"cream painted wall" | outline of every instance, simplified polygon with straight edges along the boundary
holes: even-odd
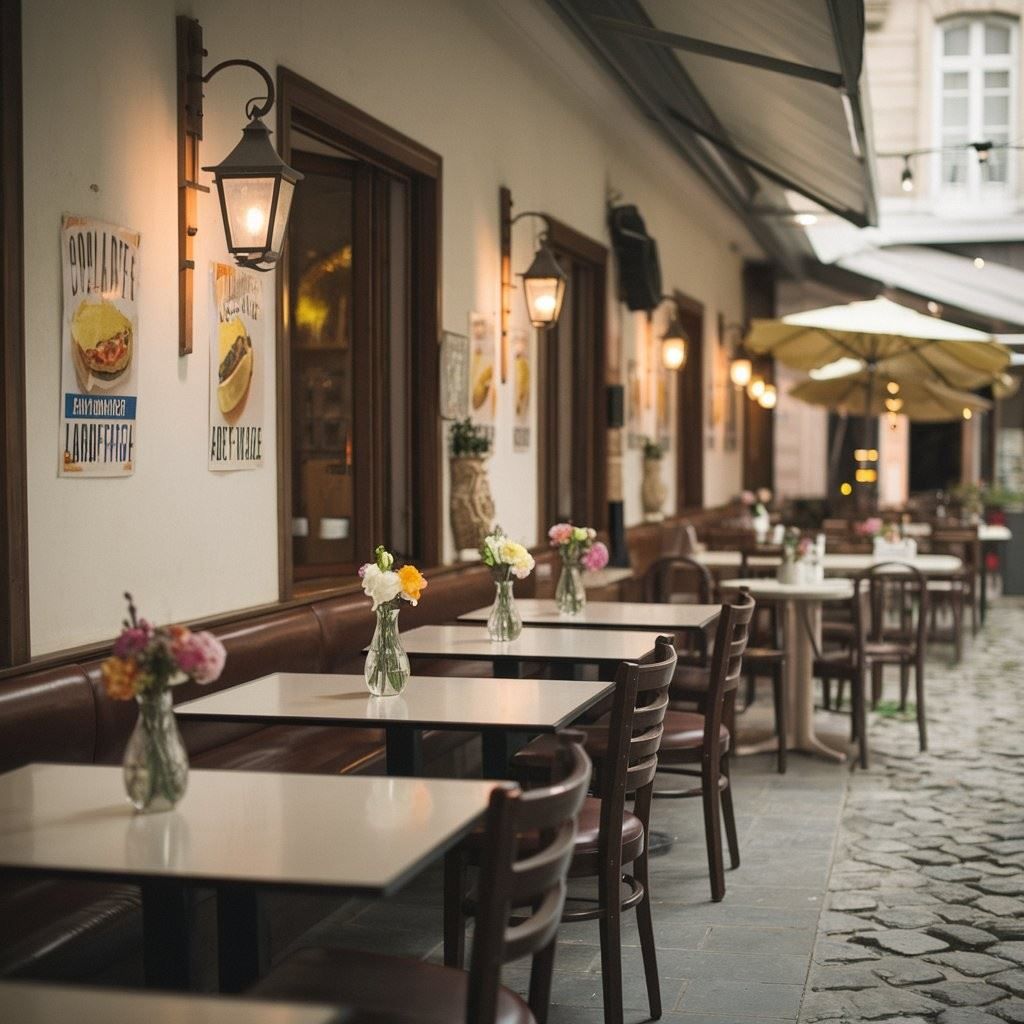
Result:
[[[743,228],[650,130],[540,0],[347,0],[296,0],[287,4],[264,0],[97,0],[70,5],[57,0],[34,0],[24,8],[26,308],[32,647],[34,655],[110,636],[121,616],[121,591],[130,587],[151,618],[182,619],[274,601],[277,596],[276,492],[274,387],[266,388],[267,459],[259,471],[219,475],[206,471],[208,320],[205,277],[211,259],[224,258],[222,229],[213,196],[200,197],[195,353],[177,359],[175,71],[174,14],[187,13],[202,21],[210,64],[235,55],[288,67],[440,153],[444,160],[443,327],[465,333],[467,313],[498,311],[497,188],[509,185],[518,209],[542,209],[606,244],[605,203],[609,187],[639,205],[659,243],[666,289],[677,287],[705,304],[705,342],[709,351],[719,310],[729,322],[740,319],[742,259],[759,255]],[[138,462],[134,477],[115,480],[57,479],[60,283],[58,232],[63,212],[94,215],[141,231]],[[492,485],[501,524],[530,543],[535,541],[536,451],[513,453],[511,380],[500,392]],[[237,140],[244,100],[255,91],[251,74],[230,70],[208,86],[202,162],[217,162]],[[712,504],[739,490],[739,454],[716,451],[705,459],[706,501]],[[624,468],[627,522],[640,521],[640,452],[627,452]],[[622,339],[625,360],[638,342],[637,322],[614,303],[609,316],[609,333]],[[512,264],[520,271],[532,255],[530,230],[517,227]],[[264,281],[264,306],[273,317],[273,282]],[[523,315],[516,295],[514,323]]]

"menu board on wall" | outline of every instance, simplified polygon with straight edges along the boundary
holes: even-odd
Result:
[[[494,316],[472,312],[469,317],[470,335],[470,414],[474,423],[493,437],[496,408],[497,390],[495,376],[495,361],[496,349]]]
[[[264,340],[265,312],[262,305],[262,280],[257,272],[231,265],[213,263],[212,278],[214,313],[210,343],[209,430],[208,454],[210,470],[219,471],[252,469],[261,466],[263,461],[263,426],[264,408],[263,393],[267,352]]]
[[[69,477],[101,477],[128,476],[134,472],[136,449],[139,265],[140,233],[87,217],[64,215],[61,230],[62,291],[60,453],[58,475]]]

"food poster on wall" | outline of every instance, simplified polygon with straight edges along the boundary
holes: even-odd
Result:
[[[231,265],[213,263],[212,270],[214,312],[210,345],[209,434],[209,470],[220,471],[254,469],[263,463],[263,385],[267,352],[264,342],[265,311],[262,305],[262,280],[257,272]]]
[[[61,403],[59,476],[100,477],[128,476],[134,472],[136,453],[138,303],[140,283],[139,258],[140,236],[136,231],[86,217],[66,215],[61,222],[61,249],[63,304],[61,340]]]
[[[629,360],[627,370],[626,392],[627,404],[627,444],[630,449],[637,449],[642,448],[645,441],[644,418],[643,380],[637,360]]]
[[[494,316],[472,312],[469,317],[470,355],[470,415],[474,423],[493,438],[496,409],[497,391],[495,375],[496,342]]]
[[[524,451],[530,448],[532,367],[530,332],[520,328],[514,328],[509,332],[513,374],[514,404],[514,418],[513,447],[515,451]]]

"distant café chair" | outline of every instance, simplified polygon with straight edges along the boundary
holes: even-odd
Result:
[[[512,785],[498,785],[491,794],[483,836],[475,930],[469,972],[420,960],[343,949],[305,948],[284,957],[250,993],[257,998],[335,1004],[352,1012],[342,1019],[383,1024],[544,1024],[547,1017],[556,936],[566,896],[566,877],[576,846],[578,816],[590,782],[591,762],[582,747],[580,733],[564,732],[553,741],[552,762],[557,782],[525,792]],[[500,984],[502,966],[528,956],[533,957],[528,1002]],[[510,918],[517,910],[521,915],[510,924]]]

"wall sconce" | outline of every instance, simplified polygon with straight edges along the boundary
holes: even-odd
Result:
[[[509,361],[508,334],[511,311],[512,274],[511,267],[511,229],[516,222],[525,217],[537,217],[544,221],[545,229],[540,245],[528,269],[522,275],[524,296],[531,325],[539,330],[548,330],[558,322],[568,277],[547,244],[547,237],[551,227],[550,220],[544,213],[525,211],[513,217],[511,191],[503,186],[499,190],[501,297],[501,382],[506,381]]]
[[[750,384],[752,377],[752,360],[740,357],[732,359],[729,370],[730,380],[734,387],[739,390],[743,390]]]
[[[202,139],[203,85],[228,67],[247,67],[257,72],[265,83],[267,95],[247,101],[245,111],[248,122],[243,129],[241,140],[220,164],[202,167],[214,174],[228,249],[238,265],[265,272],[273,269],[280,258],[295,185],[304,176],[282,161],[270,141],[270,132],[262,120],[274,105],[275,91],[272,76],[256,62],[238,58],[220,62],[204,75],[202,29],[197,21],[181,15],[177,19],[178,72],[179,247],[179,356],[192,352],[193,240],[198,230],[195,193],[210,190],[198,182],[199,143]]]
[[[767,410],[771,410],[775,408],[777,404],[777,390],[774,384],[765,384],[763,390],[757,400],[760,407]]]
[[[662,301],[667,300],[673,302],[673,311],[667,329],[661,340],[662,344],[661,349],[663,365],[670,370],[682,370],[685,365],[688,353],[689,339],[680,321],[680,315],[679,304],[673,296],[663,295]]]
[[[752,377],[747,386],[746,391],[749,398],[754,401],[759,401],[765,390],[767,385],[763,377],[759,376]]]

